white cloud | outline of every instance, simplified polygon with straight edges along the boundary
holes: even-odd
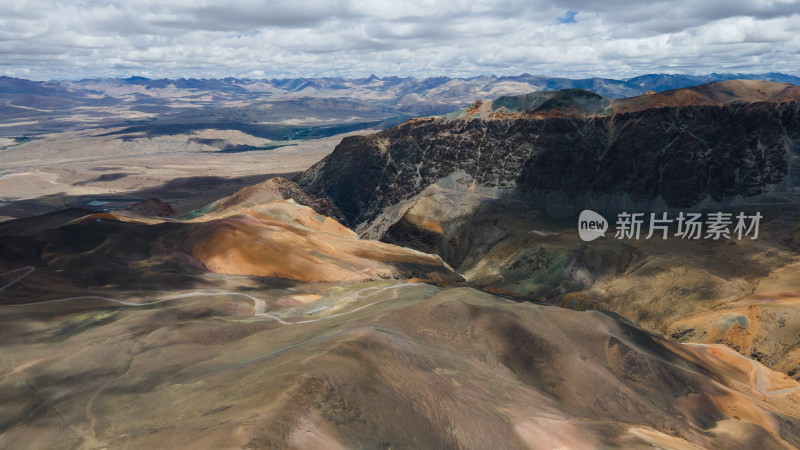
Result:
[[[625,77],[651,72],[754,72],[781,71],[796,74],[800,63],[800,0],[730,0],[724,3],[692,0],[607,1],[561,0],[553,2],[506,0],[397,1],[325,0],[283,1],[240,0],[223,3],[208,0],[68,1],[36,0],[0,4],[0,74],[25,74],[32,78],[75,78],[128,75],[218,77],[233,75],[271,76],[368,75],[467,76],[485,74],[517,74],[523,72],[576,77],[587,76]]]

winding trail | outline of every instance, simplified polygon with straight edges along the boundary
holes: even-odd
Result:
[[[4,277],[4,276],[18,272],[26,271],[26,272],[1,287],[0,286],[0,291],[2,291],[29,275],[36,270],[34,266],[27,266],[21,268],[9,271],[0,275],[0,277]]]
[[[221,292],[207,291],[190,292],[167,298],[146,302],[131,302],[103,296],[80,296],[35,302],[6,305],[0,305],[6,307],[23,307],[90,299],[106,301],[125,306],[134,307],[148,306],[184,298],[203,296],[220,296],[224,295],[245,297],[253,302],[254,316],[273,320],[283,325],[289,325],[310,323],[351,314],[384,301],[397,298],[399,288],[410,286],[423,285],[424,283],[413,282],[415,283],[400,283],[385,287],[372,286],[359,290],[347,297],[358,299],[369,297],[387,290],[393,290],[393,295],[389,298],[381,300],[347,311],[316,319],[312,319],[293,322],[288,322],[276,315],[266,311],[266,304],[264,300],[251,295],[239,292],[225,291]],[[29,266],[3,273],[0,277],[10,274],[23,271],[28,271],[0,288],[1,291],[35,271],[35,267]],[[375,291],[366,295],[362,294],[368,291]]]
[[[726,346],[724,346],[727,351],[733,352],[738,356],[745,359],[750,363],[751,363],[756,370],[756,388],[764,395],[778,395],[787,393],[796,390],[800,390],[800,386],[770,390],[766,390],[764,378],[765,380],[764,366],[756,361],[738,353]],[[708,348],[715,348],[716,344],[688,343],[681,343],[684,345]]]
[[[401,283],[386,287],[370,287],[362,289],[354,293],[349,297],[362,298],[369,297],[386,290],[393,290],[393,293],[391,297],[364,305],[345,312],[334,314],[322,318],[293,322],[291,324],[297,324],[314,322],[341,316],[354,313],[379,303],[389,300],[396,299],[398,296],[398,290],[401,288],[411,286],[423,285],[424,283],[413,282],[415,283]],[[375,292],[365,295],[361,295],[361,293],[369,290],[376,290]]]

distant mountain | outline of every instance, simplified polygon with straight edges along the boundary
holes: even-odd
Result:
[[[498,118],[541,117],[578,117],[601,116],[611,114],[637,112],[659,107],[712,106],[728,105],[733,103],[770,102],[790,101],[800,99],[800,87],[791,84],[740,79],[740,80],[717,81],[695,86],[658,92],[650,91],[646,94],[620,99],[609,99],[587,90],[571,88],[554,91],[538,91],[516,96],[504,96],[492,101],[476,101],[472,106],[445,116],[449,118],[479,117],[494,119]]]
[[[514,76],[482,76],[467,78],[436,77],[422,78],[381,77],[351,78],[332,77],[281,79],[198,79],[194,78],[156,79],[139,77],[40,82],[0,76],[0,137],[30,137],[66,131],[105,128],[120,128],[110,132],[122,139],[193,133],[204,129],[237,130],[249,135],[268,139],[276,143],[250,146],[218,142],[206,150],[217,149],[231,151],[272,148],[302,139],[316,138],[364,129],[384,129],[415,117],[451,114],[480,102],[486,111],[489,99],[527,107],[535,103],[548,112],[556,105],[568,115],[596,114],[618,99],[634,97],[652,91],[662,91],[735,78],[764,80],[799,85],[800,78],[791,75],[769,73],[758,75],[711,74],[704,76],[652,74],[624,80],[602,78],[572,79],[525,74]],[[586,93],[575,96],[563,90]],[[527,96],[527,100],[518,102],[520,96]]]
[[[49,110],[56,109],[66,109],[77,106],[103,106],[118,103],[119,99],[108,96],[99,96],[83,89],[71,89],[60,82],[39,82],[3,76],[0,76],[0,105],[5,105]]]
[[[700,76],[673,74],[649,74],[622,80],[603,78],[572,79],[525,74],[514,76],[483,76],[467,78],[436,77],[422,78],[381,77],[353,78],[332,77],[279,79],[240,79],[236,78],[212,79],[183,78],[177,79],[152,79],[141,77],[49,81],[43,82],[0,76],[0,107],[5,105],[51,111],[83,106],[106,106],[125,103],[126,107],[151,112],[175,108],[167,102],[177,102],[181,105],[222,106],[286,99],[329,98],[357,100],[383,108],[398,117],[426,116],[446,114],[466,107],[478,100],[495,99],[504,96],[515,96],[537,91],[555,91],[565,89],[582,89],[610,99],[633,97],[649,91],[661,91],[732,79],[745,79],[780,82],[800,85],[800,77],[777,73],[759,74],[712,74]],[[19,109],[11,109],[14,120],[21,118]]]
[[[40,82],[4,76],[0,76],[0,95],[22,94],[25,95],[47,95],[52,96],[67,95],[68,91],[59,85],[47,82]]]
[[[700,76],[673,74],[651,74],[639,76],[626,80],[626,85],[648,91],[660,91],[680,88],[718,81],[724,81],[736,79],[755,80],[769,81],[794,84],[796,85],[800,84],[800,77],[777,73],[753,74],[719,74],[713,73],[708,75]]]
[[[716,81],[747,79],[780,82],[800,85],[800,77],[777,73],[753,74],[712,74],[701,76],[673,74],[649,74],[627,79],[592,78],[574,79],[525,74],[514,76],[484,76],[468,78],[435,77],[425,78],[378,77],[374,75],[367,78],[352,79],[336,77],[280,79],[239,79],[235,78],[215,79],[151,79],[140,77],[47,82],[40,85],[88,91],[121,98],[132,95],[163,96],[205,92],[215,92],[241,97],[266,96],[272,98],[305,96],[324,97],[344,97],[364,100],[414,115],[440,114],[464,107],[478,99],[489,99],[507,95],[517,95],[535,91],[548,91],[573,88],[587,90],[608,98],[621,98],[634,96],[650,91],[661,91],[686,87]]]

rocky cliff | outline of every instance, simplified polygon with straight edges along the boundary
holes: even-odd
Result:
[[[693,207],[706,200],[718,202],[776,192],[789,192],[800,183],[800,105],[795,98],[778,101],[731,101],[720,104],[644,107],[637,111],[580,117],[519,117],[488,119],[477,118],[452,120],[441,118],[417,119],[370,136],[346,137],[332,154],[303,174],[298,182],[311,192],[329,198],[342,210],[349,225],[355,226],[374,219],[384,208],[414,196],[433,183],[456,172],[464,172],[480,187],[526,194],[535,201],[602,208],[620,199],[636,204],[657,201],[674,208]]]

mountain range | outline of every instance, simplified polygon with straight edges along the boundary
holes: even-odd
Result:
[[[32,81],[8,77],[0,77],[0,100],[12,106],[47,107],[56,109],[79,105],[108,105],[124,100],[158,104],[158,99],[180,98],[190,102],[203,103],[234,99],[315,97],[320,98],[351,98],[389,108],[401,113],[416,115],[442,114],[463,107],[477,99],[491,99],[503,96],[538,91],[550,91],[572,88],[588,90],[609,98],[631,97],[650,91],[660,91],[687,87],[710,82],[737,79],[749,79],[800,84],[800,77],[779,73],[751,74],[712,74],[707,75],[649,74],[626,79],[595,78],[573,79],[524,74],[515,76],[481,76],[468,78],[434,77],[429,78],[399,77],[338,78],[248,79],[227,78],[221,79],[151,79],[140,77],[77,80]]]
[[[732,80],[622,99],[608,99],[582,89],[543,92],[479,103],[447,117],[416,119],[375,134],[344,138],[332,153],[298,177],[297,181],[307,192],[330,201],[338,210],[338,217],[362,236],[438,254],[471,284],[519,296],[577,308],[610,309],[660,333],[707,343],[723,342],[774,367],[800,377],[800,360],[792,349],[800,343],[795,334],[762,338],[789,324],[782,315],[788,303],[765,303],[763,290],[783,297],[792,290],[770,282],[768,274],[796,270],[798,216],[800,209],[798,166],[800,159],[800,88],[790,84],[748,80]],[[612,237],[589,243],[578,240],[576,218],[587,208],[611,218],[623,212],[666,214],[747,211],[765,216],[758,241],[693,241],[680,238],[623,240]],[[740,315],[743,308],[759,317],[736,328],[725,321]]]
[[[529,82],[496,78],[427,80],[426,99],[510,90],[506,95],[451,102],[438,116],[403,119],[392,106],[408,79],[253,81],[286,97],[261,103],[243,100],[243,80],[100,80],[42,83],[37,86],[111,100],[107,118],[64,131],[12,143],[0,153],[12,195],[27,188],[106,192],[106,198],[54,193],[67,208],[0,223],[0,399],[0,446],[322,448],[787,448],[800,447],[800,282],[800,202],[797,197],[800,150],[800,90],[788,81],[725,80],[655,92],[647,87],[690,81],[673,75],[638,80],[640,92],[633,97],[575,87],[531,92]],[[587,207],[612,220],[620,212],[665,213],[745,212],[763,215],[758,239],[620,239],[612,234],[587,243],[578,236],[578,214]],[[297,145],[263,148],[275,143],[256,122],[290,112],[291,122],[317,110],[349,124],[402,119],[395,127],[334,137],[330,149],[318,152]],[[198,160],[219,175],[233,161],[263,175],[225,185],[224,176],[174,179],[152,186],[172,166]],[[290,151],[310,153],[299,173],[284,173]],[[137,109],[152,118],[116,126],[104,126]],[[398,90],[378,99],[370,86],[393,84]],[[139,153],[156,145],[166,147],[170,159]],[[586,82],[634,90],[633,84],[595,79]],[[198,97],[201,84],[216,85],[211,99]],[[255,148],[239,153],[224,151],[234,142]],[[338,90],[365,98],[325,98]],[[171,113],[149,108],[161,102]]]

